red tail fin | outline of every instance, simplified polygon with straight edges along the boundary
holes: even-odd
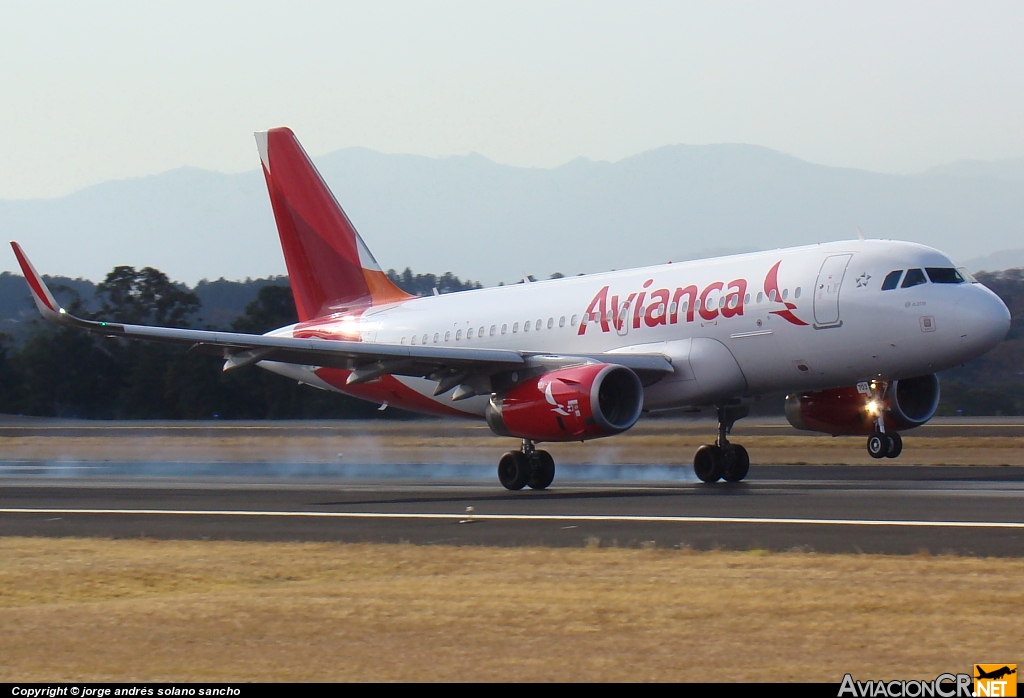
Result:
[[[332,312],[332,308],[375,305],[412,298],[399,289],[386,277],[290,129],[277,128],[255,134],[299,318],[304,321]]]

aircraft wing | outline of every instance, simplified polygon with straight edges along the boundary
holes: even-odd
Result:
[[[385,374],[424,377],[438,381],[437,396],[457,387],[453,400],[492,392],[529,375],[587,361],[614,363],[634,370],[646,385],[673,371],[671,361],[662,354],[587,354],[555,355],[492,348],[416,346],[277,336],[135,325],[82,319],[71,315],[59,305],[19,245],[11,242],[39,312],[46,320],[106,336],[189,344],[194,351],[222,356],[225,360],[224,371],[264,361],[352,370],[347,383],[352,385],[367,382]]]

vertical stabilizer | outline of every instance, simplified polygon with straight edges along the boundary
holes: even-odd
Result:
[[[288,271],[292,291],[300,320],[305,321],[331,312],[334,307],[384,304],[411,298],[387,278],[290,129],[276,128],[255,135]]]

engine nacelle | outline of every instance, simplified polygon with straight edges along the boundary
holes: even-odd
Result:
[[[633,426],[639,417],[643,406],[643,387],[637,375],[626,367],[610,364],[589,364],[555,370],[525,381],[506,392],[492,397],[486,411],[486,421],[496,434],[540,441],[579,441],[613,435],[624,431]]]
[[[899,431],[921,426],[933,416],[938,406],[940,393],[938,377],[931,374],[926,376],[889,382],[883,398],[877,401],[870,395],[861,393],[856,386],[789,395],[786,399],[785,412],[789,423],[798,429],[828,433],[834,435],[870,435],[875,429],[875,417],[882,414],[886,430]]]

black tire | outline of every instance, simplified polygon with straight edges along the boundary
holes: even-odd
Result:
[[[555,464],[553,459],[548,452],[542,450],[538,450],[534,452],[532,473],[527,483],[530,488],[536,490],[544,490],[552,483],[555,473]]]
[[[724,467],[722,450],[717,445],[703,445],[696,452],[694,458],[694,471],[696,476],[702,481],[706,483],[713,483],[718,481],[722,476]]]
[[[896,432],[891,432],[886,434],[889,439],[889,448],[886,457],[891,458],[896,458],[901,454],[903,447],[903,442],[901,436]]]
[[[869,454],[872,458],[879,459],[886,457],[889,450],[890,441],[887,435],[877,431],[867,438],[867,449]]]
[[[503,455],[499,461],[498,470],[499,481],[507,490],[521,490],[527,483],[532,473],[532,469],[528,458],[522,452],[512,451]]]
[[[748,473],[750,464],[749,456],[745,448],[739,445],[730,445],[724,456],[722,479],[728,482],[738,482],[744,479]]]

